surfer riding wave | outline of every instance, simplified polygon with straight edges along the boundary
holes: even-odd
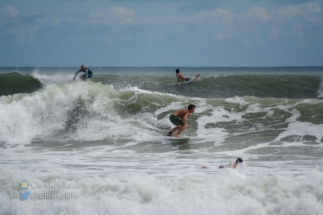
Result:
[[[187,111],[186,109],[182,109],[174,111],[169,117],[170,120],[176,127],[172,129],[172,130],[168,132],[167,136],[172,136],[172,133],[177,132],[175,136],[176,138],[180,138],[181,137],[180,135],[182,131],[189,128],[188,124],[187,123],[187,119],[190,114],[194,113],[195,109],[195,105],[191,104],[189,104]]]
[[[79,72],[82,72],[87,73],[82,75],[81,74],[80,79],[84,81],[88,78],[91,78],[93,75],[92,71],[89,69],[85,67],[83,66],[85,65],[81,65],[81,69],[76,72],[74,77],[73,80],[74,81],[76,77]]]

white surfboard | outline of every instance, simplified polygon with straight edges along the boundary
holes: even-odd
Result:
[[[196,81],[196,79],[201,75],[199,74],[194,77],[194,78],[187,81],[184,81],[184,83],[190,83]]]
[[[167,136],[168,139],[175,140],[189,140],[189,137],[187,136],[183,136],[178,138],[174,136]]]

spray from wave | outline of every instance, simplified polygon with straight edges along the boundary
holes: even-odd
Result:
[[[0,130],[0,140],[5,143],[30,143],[35,139],[44,141],[48,140],[67,141],[71,140],[76,141],[92,141],[106,139],[110,139],[112,142],[120,139],[124,142],[145,138],[142,133],[150,134],[158,132],[158,128],[150,125],[158,120],[151,114],[143,111],[145,104],[155,96],[151,95],[127,90],[116,92],[111,85],[103,85],[99,83],[85,82],[87,83],[75,83],[73,82],[60,85],[50,85],[43,89],[32,94],[1,97],[0,102],[0,122],[2,128]],[[163,103],[162,99],[154,104]],[[146,117],[146,121],[141,119]]]

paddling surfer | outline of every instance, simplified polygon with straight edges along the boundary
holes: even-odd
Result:
[[[180,71],[177,67],[176,72],[176,76],[178,80],[178,82],[182,81],[187,82],[195,81],[200,75],[201,74],[196,75],[192,80],[188,77],[186,77],[181,73],[180,72]]]
[[[235,169],[238,165],[243,163],[243,159],[242,158],[238,158],[235,162],[236,163],[232,163],[225,165],[221,165],[220,164],[219,169],[227,168],[231,168]],[[204,169],[209,168],[205,166],[204,166],[200,167]]]
[[[180,109],[173,112],[169,117],[170,121],[176,126],[172,130],[168,132],[167,136],[172,136],[172,133],[177,132],[175,136],[177,138],[181,137],[180,135],[182,131],[189,128],[188,124],[187,123],[187,119],[190,114],[194,113],[195,109],[195,106],[191,104],[190,103],[187,110],[185,109]]]
[[[231,168],[235,169],[238,165],[238,164],[243,163],[243,159],[242,158],[238,158],[235,163],[231,163],[226,165],[221,165],[220,164],[219,169],[226,168]]]

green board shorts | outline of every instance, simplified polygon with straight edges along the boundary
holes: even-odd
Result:
[[[169,117],[170,120],[174,125],[179,126],[183,126],[184,124],[184,122],[180,118],[173,114],[172,113]]]

